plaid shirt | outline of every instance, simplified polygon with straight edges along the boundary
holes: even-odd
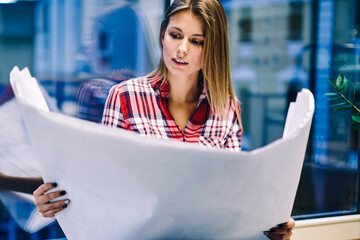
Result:
[[[143,135],[186,142],[199,143],[208,147],[225,148],[237,151],[241,151],[241,143],[242,131],[236,116],[234,105],[231,101],[230,106],[222,119],[211,110],[204,88],[200,96],[197,107],[194,113],[182,131],[173,118],[167,108],[168,104],[170,85],[159,77],[155,77],[151,79],[144,77],[126,81],[112,87],[110,91],[105,105],[102,123],[107,126],[117,127],[137,132]],[[237,104],[240,110],[240,105],[237,99]]]

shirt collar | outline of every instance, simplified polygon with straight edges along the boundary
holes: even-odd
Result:
[[[155,77],[154,77],[149,80],[152,87],[157,95],[163,98],[168,98],[169,96],[170,86],[168,82],[164,81],[162,77],[157,76]],[[199,103],[206,98],[206,92],[203,86],[203,85],[202,81],[200,84],[202,89],[202,91],[199,97]]]

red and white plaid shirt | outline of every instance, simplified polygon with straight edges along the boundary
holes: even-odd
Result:
[[[143,135],[194,143],[199,143],[208,147],[225,148],[237,151],[241,151],[241,143],[242,131],[235,113],[234,103],[230,102],[229,107],[226,111],[225,117],[221,118],[212,111],[206,96],[205,89],[201,93],[196,110],[182,131],[168,110],[168,100],[170,87],[168,83],[164,81],[160,77],[148,78],[144,77],[142,78],[132,79],[113,86],[109,93],[107,100],[105,104],[102,122],[105,126],[117,127],[137,132]],[[237,99],[237,105],[240,111],[240,104]]]

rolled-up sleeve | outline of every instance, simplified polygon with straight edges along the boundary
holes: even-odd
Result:
[[[122,111],[122,107],[123,103],[122,102],[126,101],[124,94],[123,84],[119,84],[114,86],[110,89],[109,94],[105,103],[102,120],[102,124],[106,126],[121,128],[127,129],[127,124],[124,118],[124,115]]]
[[[241,151],[242,143],[242,135],[243,131],[242,126],[238,119],[236,114],[234,110],[234,116],[232,122],[232,127],[227,139],[225,146],[225,148],[231,151]],[[240,102],[237,101],[237,107],[239,111],[240,117],[241,115],[241,113]]]

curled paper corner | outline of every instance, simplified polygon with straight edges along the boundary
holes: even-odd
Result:
[[[291,102],[289,107],[283,134],[283,138],[289,138],[293,136],[301,129],[310,121],[311,121],[314,113],[315,107],[315,101],[312,92],[308,89],[303,88],[299,93],[298,91],[297,97],[295,102]]]
[[[33,106],[44,111],[49,111],[49,108],[46,102],[45,98],[37,81],[36,78],[32,77],[28,68],[26,67],[20,71],[16,65],[10,73],[10,83],[16,97],[18,101],[21,101]]]

